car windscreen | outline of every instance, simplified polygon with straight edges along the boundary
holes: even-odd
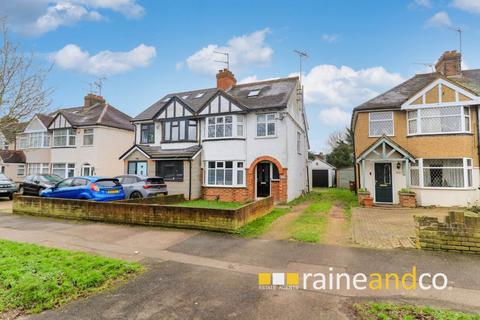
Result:
[[[0,174],[0,181],[9,181],[10,180],[6,175],[2,174]]]
[[[118,180],[116,179],[103,179],[95,182],[95,184],[96,184],[101,187],[111,187],[120,186],[120,184]]]
[[[147,184],[164,184],[164,179],[162,178],[148,178],[146,181]]]
[[[52,183],[57,183],[63,179],[56,175],[41,175],[40,177],[39,175],[39,180],[43,182]]]

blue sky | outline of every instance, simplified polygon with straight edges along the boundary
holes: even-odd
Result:
[[[329,151],[326,142],[329,134],[348,125],[352,108],[419,72],[427,72],[428,68],[415,62],[434,63],[444,50],[459,49],[458,36],[448,28],[459,26],[465,30],[463,40],[464,63],[471,69],[480,67],[480,0],[469,0],[341,1],[205,1],[77,0],[0,0],[0,16],[7,16],[15,40],[20,42],[24,50],[35,52],[38,64],[55,64],[47,84],[54,88],[52,108],[80,105],[92,82],[102,76],[107,77],[102,92],[107,101],[133,117],[170,91],[178,91],[215,86],[215,69],[223,67],[212,60],[222,58],[214,55],[213,50],[228,50],[232,60],[231,69],[239,81],[257,80],[287,76],[299,72],[298,59],[292,51],[298,49],[308,51],[309,57],[304,62],[304,78],[306,106],[310,127],[311,148],[316,151]]]

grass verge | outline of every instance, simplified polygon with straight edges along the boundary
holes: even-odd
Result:
[[[345,219],[349,222],[351,220],[351,216],[352,208],[358,206],[358,202],[355,193],[347,189],[328,188],[320,188],[318,189],[314,189],[312,193],[317,193],[322,199],[331,201],[338,204],[343,207],[344,215]]]
[[[469,314],[447,310],[431,308],[432,307],[420,307],[409,305],[401,305],[385,303],[370,302],[368,303],[362,303],[354,304],[353,306],[355,313],[355,319],[362,320],[378,320],[382,319],[397,320],[412,320],[416,319],[431,320],[480,320],[480,315]]]
[[[290,229],[291,237],[292,238],[299,241],[310,242],[316,243],[320,241],[326,229],[328,219],[325,213],[331,209],[332,203],[328,200],[319,202],[315,202],[309,205],[292,224]]]
[[[19,313],[35,313],[61,305],[71,300],[82,297],[105,288],[114,280],[123,279],[132,274],[138,272],[142,269],[141,265],[79,252],[67,251],[29,244],[0,240],[0,315],[14,309]]]
[[[281,216],[285,215],[287,213],[292,209],[289,208],[274,208],[270,213],[255,220],[247,224],[240,228],[237,232],[240,236],[247,238],[257,237],[265,232],[268,228],[275,220]]]
[[[201,208],[222,209],[235,209],[239,208],[244,205],[243,203],[233,202],[227,202],[217,201],[207,200],[197,199],[199,200],[194,200],[173,204],[175,206],[192,207]]]

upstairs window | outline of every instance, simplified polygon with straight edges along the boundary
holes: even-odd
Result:
[[[272,137],[276,136],[276,124],[275,115],[276,114],[273,113],[269,114],[261,114],[257,115],[257,137]]]
[[[163,123],[163,141],[166,142],[189,141],[193,142],[197,140],[197,122],[194,120],[183,120],[179,121],[168,121]]]
[[[155,142],[155,124],[151,123],[149,124],[141,124],[141,136],[140,143],[143,144],[151,144]]]
[[[369,113],[369,136],[374,137],[378,137],[383,135],[392,136],[394,135],[394,125],[393,114],[392,110],[387,112],[373,112]]]
[[[240,137],[244,137],[244,115],[228,115],[224,116],[211,117],[207,118],[207,138],[225,138]]]
[[[84,129],[83,141],[83,145],[87,146],[89,145],[93,145],[94,137],[94,129]]]
[[[423,134],[467,133],[469,133],[471,129],[470,114],[470,108],[466,107],[453,106],[451,107],[444,107],[426,108],[415,110],[407,111],[408,129],[408,135]]]
[[[53,147],[64,147],[75,146],[76,141],[76,137],[75,130],[71,128],[69,129],[58,129],[53,131]]]

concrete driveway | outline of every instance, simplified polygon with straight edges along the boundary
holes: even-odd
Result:
[[[0,198],[0,212],[11,212],[12,208],[13,201],[11,201],[7,198]]]
[[[466,311],[480,312],[480,257],[476,256],[406,250],[380,250],[320,245],[311,245],[297,242],[266,240],[248,240],[230,235],[184,230],[112,225],[97,223],[68,221],[7,214],[0,214],[0,238],[97,253],[108,256],[141,262],[147,265],[147,271],[130,282],[98,295],[76,301],[58,309],[30,317],[41,319],[113,319],[124,318],[147,319],[225,319],[230,318],[253,319],[289,319],[293,318],[338,319],[351,319],[350,306],[352,302],[364,299],[384,299],[453,308]],[[390,272],[410,272],[414,264],[420,272],[444,272],[449,278],[449,289],[442,291],[415,291],[409,292],[340,290],[336,291],[286,290],[262,290],[258,288],[257,277],[258,272],[318,272],[327,273],[330,266],[337,272],[355,273]]]

